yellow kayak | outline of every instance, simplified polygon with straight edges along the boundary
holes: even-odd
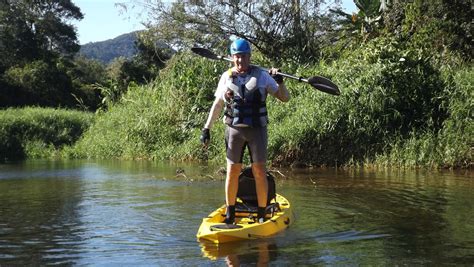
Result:
[[[224,205],[213,212],[206,218],[204,218],[200,227],[197,233],[197,237],[199,241],[206,241],[214,243],[223,243],[235,241],[262,238],[268,237],[276,234],[288,228],[293,221],[294,217],[289,201],[277,193],[275,197],[267,208],[266,222],[260,223],[256,222],[256,216],[257,208],[248,206],[238,199],[236,205],[236,215],[235,224],[224,224],[223,221],[225,217],[226,207]]]

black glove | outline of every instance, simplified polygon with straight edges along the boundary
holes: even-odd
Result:
[[[283,76],[279,74],[271,74],[272,78],[278,83],[276,84],[280,84],[283,83]]]
[[[206,128],[205,127],[202,131],[202,133],[200,137],[200,141],[205,145],[207,145],[210,141],[211,136],[210,135],[210,130]]]

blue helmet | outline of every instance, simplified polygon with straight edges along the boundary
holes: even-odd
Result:
[[[251,53],[251,49],[250,45],[248,41],[244,39],[235,39],[237,40],[233,41],[230,47],[230,53],[231,55],[238,54],[249,54]]]

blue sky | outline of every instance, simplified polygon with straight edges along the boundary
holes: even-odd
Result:
[[[143,18],[139,18],[140,15],[136,12],[123,12],[123,9],[115,6],[115,3],[120,2],[126,2],[123,0],[73,0],[73,3],[80,8],[82,13],[84,14],[84,18],[80,21],[73,21],[73,23],[76,27],[80,44],[84,44],[91,42],[101,41],[114,38],[122,34],[145,28],[139,23],[145,19]]]
[[[91,42],[102,41],[114,38],[122,34],[137,30],[144,29],[144,27],[140,22],[146,19],[140,12],[143,10],[136,8],[129,9],[126,13],[123,9],[116,6],[115,3],[122,2],[130,2],[126,0],[73,0],[74,4],[79,7],[84,15],[84,19],[80,21],[73,21],[73,24],[77,27],[78,37],[80,44],[85,44]],[[343,0],[343,7],[346,11],[351,12],[355,10],[356,8],[352,0]]]

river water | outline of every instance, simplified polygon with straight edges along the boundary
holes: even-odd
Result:
[[[272,238],[214,246],[197,242],[195,236],[202,218],[224,202],[224,180],[217,167],[190,165],[176,165],[152,162],[104,161],[27,161],[0,165],[0,265],[39,265],[150,266],[223,266],[230,264],[245,266],[259,264],[275,266],[323,265],[364,266],[411,265],[438,266],[453,265],[474,266],[474,175],[469,172],[388,171],[316,169],[310,170],[282,170],[276,174],[277,192],[289,199],[297,219],[288,230]]]

